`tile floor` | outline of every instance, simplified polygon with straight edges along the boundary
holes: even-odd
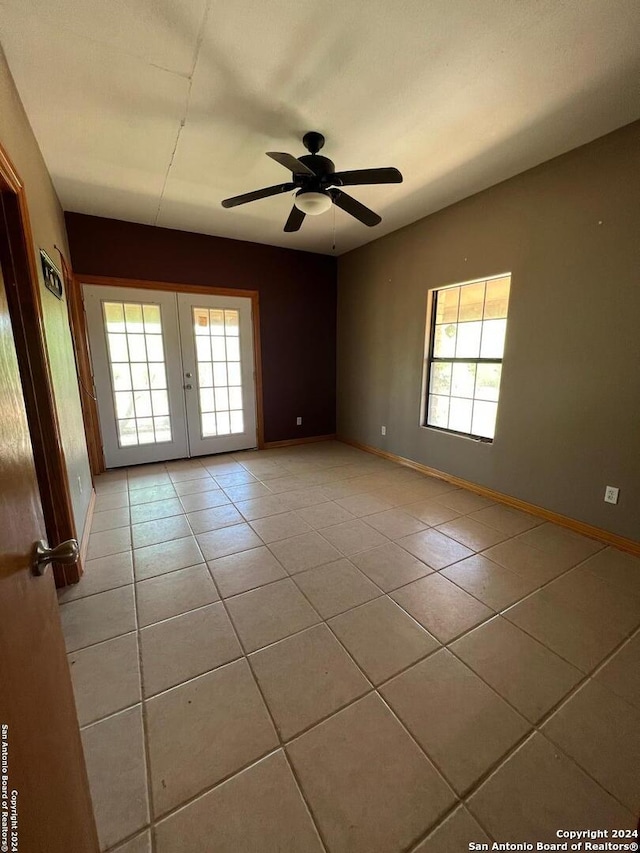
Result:
[[[556,526],[339,443],[327,443],[182,461],[110,472],[100,477],[85,575],[79,584],[60,593],[60,607],[102,849],[131,853],[402,853],[456,853],[475,841],[554,841],[556,829],[632,829],[640,804],[640,560]]]

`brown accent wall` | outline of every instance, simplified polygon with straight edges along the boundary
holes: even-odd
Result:
[[[629,538],[640,540],[640,122],[636,122],[341,257],[338,268],[338,433]],[[428,288],[509,272],[513,274],[496,438],[492,445],[420,427],[419,419]],[[617,507],[602,502],[606,484],[621,488]]]
[[[69,257],[63,212],[38,145],[19,97],[4,55],[0,49],[0,142],[10,157],[25,186],[34,241],[33,251],[36,257],[41,289],[41,298],[47,350],[50,364],[56,406],[78,538],[82,536],[92,487],[67,309],[66,300],[59,300],[44,287],[40,266],[39,249],[43,248],[60,268],[56,244]]]
[[[259,290],[260,310],[265,430],[265,441],[270,442],[335,433],[336,309],[336,262],[332,257],[210,236],[67,212],[66,220],[75,274],[96,275],[219,287]],[[302,427],[296,426],[296,416],[303,417]]]

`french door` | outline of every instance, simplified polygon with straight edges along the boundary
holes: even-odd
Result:
[[[84,285],[84,292],[88,331],[106,464],[108,468],[251,448],[256,446],[256,415],[251,298],[222,296],[91,285]]]

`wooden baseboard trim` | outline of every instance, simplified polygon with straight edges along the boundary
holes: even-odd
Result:
[[[337,440],[354,447],[413,469],[422,473],[442,480],[508,506],[531,514],[581,534],[640,557],[640,542],[626,538],[605,530],[557,513],[527,502],[430,467],[401,456],[337,435]]]
[[[89,543],[89,539],[95,506],[96,498],[96,493],[94,488],[92,490],[84,526],[80,550],[80,561],[81,573],[83,572]]]
[[[265,449],[269,449],[313,443],[332,440],[336,440],[336,433],[332,434],[322,435],[272,442],[265,442],[263,446]]]

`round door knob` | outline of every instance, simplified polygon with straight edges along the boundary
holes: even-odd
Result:
[[[190,384],[185,384],[184,387],[187,390],[192,390],[192,384],[188,383]]]

